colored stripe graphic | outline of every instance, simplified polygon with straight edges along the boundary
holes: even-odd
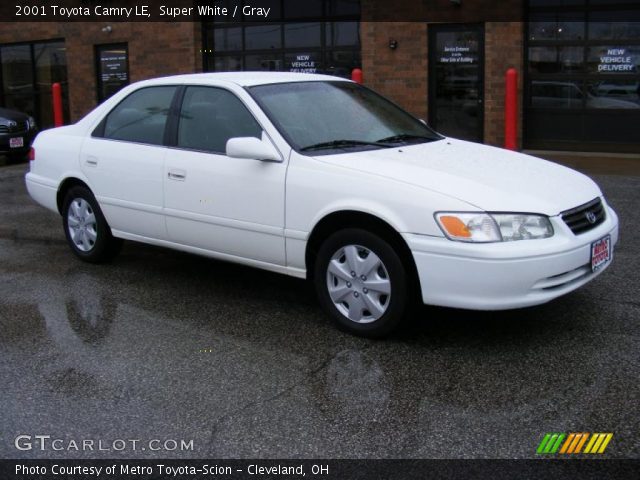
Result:
[[[607,433],[605,439],[599,449],[598,452],[600,454],[604,453],[604,452],[607,447],[613,436],[613,433]]]
[[[578,454],[582,453],[587,454],[603,454],[612,438],[614,433],[596,433],[592,434],[584,432],[580,433],[573,432],[568,434],[560,433],[549,433],[545,434],[536,451],[537,454]]]
[[[537,454],[541,454],[545,452],[544,451],[545,447],[549,440],[551,436],[551,434],[546,434],[540,444],[536,452]]]
[[[561,449],[559,453],[563,454],[567,453],[569,446],[573,443],[576,436],[576,434],[575,433],[571,433],[567,438]]]
[[[583,446],[589,437],[589,433],[581,433],[581,438],[575,449],[572,453],[576,454],[580,453],[583,447]]]
[[[592,439],[587,446],[584,452],[590,454],[603,453],[611,439],[614,434],[608,433],[598,433],[593,435]]]
[[[547,433],[544,437],[539,446],[537,450],[537,454],[552,454],[556,453],[566,435],[563,433]]]

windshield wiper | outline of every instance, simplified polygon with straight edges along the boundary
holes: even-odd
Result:
[[[378,143],[397,143],[404,142],[412,140],[418,140],[433,141],[437,140],[436,138],[419,135],[407,134],[400,134],[396,135],[377,140]]]
[[[378,142],[373,142],[354,140],[340,139],[342,140],[336,140],[314,144],[301,148],[300,151],[320,150],[325,149],[340,148],[344,148],[362,146],[376,146],[380,147],[389,148],[389,144]]]

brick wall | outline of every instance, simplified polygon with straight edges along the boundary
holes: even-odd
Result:
[[[94,45],[127,42],[129,49],[129,60],[130,78],[132,82],[153,77],[183,73],[191,73],[202,70],[201,55],[199,51],[201,43],[200,23],[133,23],[112,23],[112,33],[101,32],[105,24],[85,22],[51,23],[14,23],[0,22],[0,44],[64,39],[67,52],[67,71],[69,83],[69,97],[71,121],[76,121],[93,108],[97,101]]]
[[[361,22],[362,61],[365,84],[399,104],[419,118],[427,119],[427,79],[428,61],[427,24],[419,22]],[[398,42],[398,47],[394,50],[389,48],[390,38]]]
[[[361,25],[362,61],[365,84],[393,100],[419,118],[428,119],[428,34],[429,24],[421,22],[371,22],[363,21]],[[486,22],[485,30],[484,142],[488,144],[502,146],[504,142],[504,78],[506,70],[510,67],[516,68],[520,74],[519,91],[520,104],[522,100],[523,38],[523,24],[519,22]],[[394,50],[389,48],[389,39],[398,41],[398,47]],[[519,143],[521,137],[522,121],[519,121]],[[520,105],[520,119],[522,116],[522,105]]]

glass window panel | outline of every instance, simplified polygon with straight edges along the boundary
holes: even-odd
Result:
[[[214,47],[215,51],[233,51],[242,50],[242,29],[239,27],[234,27],[230,28],[218,28],[213,31],[214,39]]]
[[[285,19],[292,19],[306,17],[321,17],[323,13],[323,0],[284,0],[284,13]]]
[[[566,73],[581,72],[583,69],[583,57],[584,51],[583,47],[529,47],[529,71],[532,73],[546,74],[559,73]]]
[[[531,82],[531,106],[541,108],[582,108],[585,95],[582,89],[581,82],[543,81],[535,80]]]
[[[144,88],[131,94],[116,106],[109,114],[105,124],[104,137],[111,139],[158,145],[163,144],[164,131],[170,107],[176,88],[172,86],[165,87],[154,87]]]
[[[15,95],[32,94],[34,87],[34,81],[32,68],[31,47],[28,45],[20,45],[18,46],[6,46],[1,48],[0,54],[2,58],[2,69],[3,89],[5,95]]]
[[[356,16],[360,15],[360,0],[331,0],[329,3],[329,10],[328,14],[331,16]]]
[[[588,25],[589,31],[589,38],[595,40],[622,39],[635,39],[640,38],[640,22],[634,22],[624,21],[624,19],[633,17],[632,12],[615,12],[615,14],[608,12],[593,12],[590,16],[590,21]],[[613,18],[614,16],[620,18]]]
[[[321,47],[321,24],[317,22],[306,22],[304,23],[288,23],[284,25],[285,41],[286,48],[317,47]]]
[[[585,39],[585,29],[584,14],[580,13],[561,14],[549,13],[537,13],[531,15],[531,20],[529,23],[529,40],[534,41],[580,40]],[[576,21],[579,19],[583,21]]]
[[[178,147],[221,153],[226,152],[226,143],[230,138],[239,137],[252,137],[261,138],[262,129],[241,101],[233,94],[223,89],[206,87],[188,87],[185,93],[178,130]]]
[[[36,108],[35,103],[35,96],[32,94],[17,94],[13,95],[4,95],[4,105],[7,109],[16,110],[27,114],[33,116],[37,118]],[[39,121],[38,126],[40,127],[42,126]]]
[[[636,74],[640,73],[640,46],[624,46],[608,45],[588,48],[588,69],[590,73],[622,75],[629,74]]]
[[[324,73],[331,75],[347,78],[351,78],[351,74],[354,68],[361,68],[361,59],[359,50],[348,50],[346,51],[333,51],[328,53],[326,66]]]
[[[629,80],[625,81],[611,80],[607,79],[602,81],[590,82],[588,85],[588,91],[591,99],[587,101],[587,108],[595,108],[640,109],[640,80]]]
[[[326,40],[328,46],[352,46],[356,47],[359,46],[359,22],[330,22],[326,24]]]
[[[214,71],[242,71],[242,60],[240,56],[216,56],[211,60],[209,61]]]
[[[252,26],[245,27],[245,49],[249,50],[281,48],[281,27],[278,23],[274,25]]]
[[[47,127],[53,125],[53,111],[51,92],[51,87],[53,83],[60,83],[62,87],[63,99],[63,117],[69,119],[68,102],[68,90],[67,69],[66,50],[64,42],[34,44],[34,49],[36,72],[37,89],[40,97],[40,105],[38,119],[40,126]]]
[[[245,70],[250,71],[280,71],[284,70],[282,55],[269,53],[267,54],[245,55]]]

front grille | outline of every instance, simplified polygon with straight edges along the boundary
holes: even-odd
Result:
[[[602,202],[600,198],[596,198],[588,203],[561,213],[561,216],[563,220],[575,235],[578,235],[589,231],[604,222],[606,215]]]
[[[0,125],[0,133],[23,133],[28,131],[29,126],[28,121],[19,121],[13,126],[4,125]]]

